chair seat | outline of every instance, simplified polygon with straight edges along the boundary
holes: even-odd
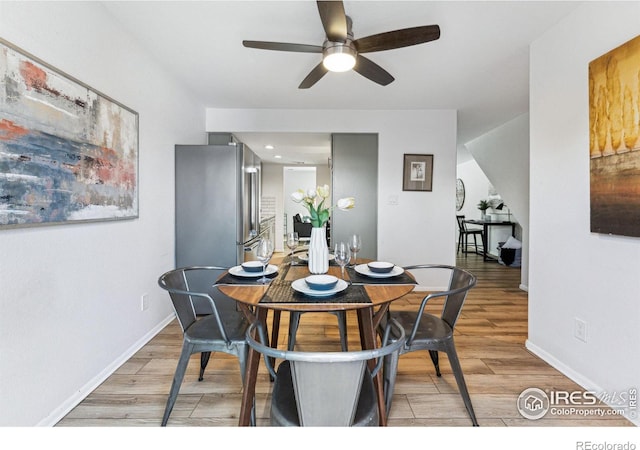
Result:
[[[290,362],[284,360],[279,366],[277,372],[277,376],[273,386],[270,417],[271,415],[271,425],[278,426],[300,426],[300,424],[293,385]],[[372,378],[366,370],[364,377],[359,399],[353,424],[353,426],[377,426],[379,422],[377,403],[377,399],[374,388]]]
[[[438,317],[428,314],[423,314],[414,338],[412,346],[419,345],[418,343],[427,341],[434,344],[445,341],[451,338],[453,334],[453,330],[445,321]],[[406,334],[410,335],[415,322],[415,312],[403,311],[393,311],[390,316],[397,321],[404,329]]]
[[[190,326],[184,333],[184,339],[193,344],[208,344],[213,340],[218,340],[223,342],[222,336],[214,315],[209,315],[199,319]],[[239,311],[237,314],[224,314],[224,320],[225,328],[228,338],[233,342],[246,343],[245,334],[249,324]]]

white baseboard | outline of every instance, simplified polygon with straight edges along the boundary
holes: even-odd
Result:
[[[175,318],[175,314],[172,313],[142,337],[107,367],[82,387],[46,417],[37,424],[37,426],[44,427],[52,427],[58,422],[119,368],[123,364],[127,361],[163,329]]]
[[[528,292],[528,285],[522,284],[521,285],[520,283],[519,288],[522,290],[526,292]]]
[[[596,392],[602,392],[606,390],[599,386],[591,380],[559,361],[553,356],[531,342],[527,339],[525,343],[525,347],[534,354],[546,362],[566,376],[586,390]],[[640,417],[631,418],[626,416],[625,417],[636,426],[640,426]],[[608,405],[612,407],[616,405]]]

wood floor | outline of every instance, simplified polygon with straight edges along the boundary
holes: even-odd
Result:
[[[520,269],[505,267],[494,262],[483,262],[480,256],[458,257],[458,265],[469,269],[478,276],[479,282],[469,295],[456,327],[456,345],[480,427],[531,426],[590,426],[605,427],[634,426],[625,419],[614,416],[597,417],[574,414],[563,416],[548,415],[536,421],[523,418],[517,410],[516,399],[525,388],[535,387],[545,390],[582,390],[579,386],[525,349],[527,333],[527,293],[519,289]],[[175,320],[155,337],[56,425],[64,427],[159,427],[181,346],[181,332]],[[442,378],[437,378],[427,352],[415,352],[401,357],[389,423],[390,427],[426,427],[459,426],[471,426],[445,355],[441,356]],[[202,382],[197,382],[198,356],[193,356],[168,426],[214,426],[233,427],[237,426],[242,387],[237,360],[222,354],[214,354],[211,359]],[[304,314],[301,320],[297,342],[299,349],[340,349],[336,317],[330,314]],[[262,363],[257,388],[257,417],[259,426],[268,425],[270,384]],[[359,345],[355,314],[348,313],[350,349]],[[415,308],[422,297],[413,294],[393,303],[392,308]],[[285,312],[281,330],[286,330],[287,316]],[[430,310],[438,314],[438,304],[433,304]]]

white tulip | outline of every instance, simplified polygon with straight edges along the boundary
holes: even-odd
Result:
[[[295,203],[299,203],[302,202],[305,197],[305,195],[304,191],[300,189],[296,191],[291,194],[291,198]]]
[[[338,200],[337,205],[339,209],[344,211],[347,210],[354,208],[355,204],[355,198],[353,197],[346,197],[348,198],[343,198]]]
[[[314,189],[308,189],[306,195],[309,200],[313,200],[316,196],[316,190]]]
[[[329,191],[329,187],[326,183],[324,186],[318,186],[317,189],[317,193],[320,197],[325,198],[329,197],[330,189]]]

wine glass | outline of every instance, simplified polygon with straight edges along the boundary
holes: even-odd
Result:
[[[350,237],[349,242],[349,246],[351,253],[352,251],[354,262],[354,267],[357,263],[357,253],[360,251],[361,247],[361,240],[360,235],[356,234],[355,234]]]
[[[294,255],[294,251],[297,247],[299,243],[299,237],[298,232],[290,232],[288,233],[287,234],[286,243],[287,247],[291,250],[291,262],[293,265]]]
[[[256,251],[256,256],[258,260],[262,263],[263,267],[263,273],[262,277],[259,281],[265,285],[268,281],[266,277],[266,268],[268,263],[272,256],[274,251],[274,247],[273,243],[270,239],[266,238],[261,238],[258,243]]]
[[[336,243],[334,250],[334,254],[336,263],[340,266],[341,270],[342,277],[343,281],[345,277],[344,274],[344,267],[349,263],[351,254],[350,253],[350,249],[348,245],[343,242],[339,242],[341,243]]]

